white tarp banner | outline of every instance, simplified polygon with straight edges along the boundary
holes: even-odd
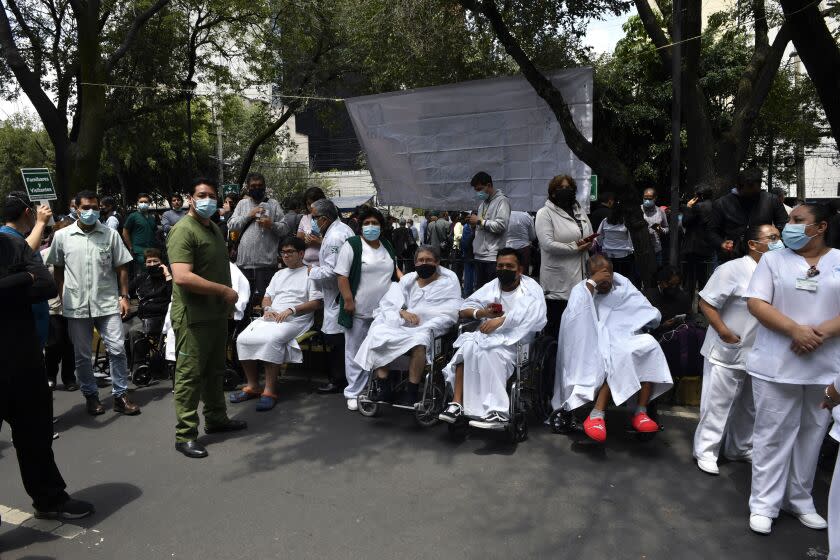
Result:
[[[545,205],[548,181],[556,175],[567,174],[575,178],[578,186],[577,199],[588,210],[591,170],[571,152],[553,112],[522,76],[475,81],[347,99],[346,104],[360,142],[366,153],[368,166],[377,190],[379,203],[430,209],[468,210],[478,206],[468,182],[477,171],[486,171],[492,176],[495,187],[507,193],[513,209],[534,211]],[[592,139],[593,72],[590,67],[551,72],[548,77],[563,94],[577,126],[586,138]]]

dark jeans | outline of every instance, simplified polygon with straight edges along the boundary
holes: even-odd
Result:
[[[559,331],[562,315],[567,306],[567,300],[557,299],[546,299],[547,313],[547,323],[544,331],[546,335],[557,338],[559,335]]]
[[[278,270],[276,267],[264,267],[260,268],[242,268],[241,270],[248,281],[250,285],[252,295],[249,307],[251,308],[261,304],[265,291],[269,284],[273,276]]]
[[[0,419],[10,425],[24,488],[33,500],[33,505],[37,510],[46,511],[64,503],[69,497],[65,491],[66,485],[55,462],[52,447],[53,425],[52,395],[48,386],[43,363],[22,365],[12,363],[4,365],[0,374]]]
[[[476,291],[492,280],[496,278],[496,265],[495,261],[481,261],[478,260],[474,261],[475,269],[475,283],[474,287]]]
[[[708,280],[711,270],[713,269],[712,256],[699,255],[691,253],[688,253],[683,256],[683,277],[685,280],[685,288],[688,294],[693,298],[696,289],[698,291],[702,290]]]
[[[328,380],[332,383],[344,387],[347,383],[345,371],[345,353],[344,346],[345,342],[343,332],[336,334],[324,334],[325,341],[332,349],[329,356]]]
[[[475,291],[475,262],[471,260],[465,260],[463,268],[463,297],[467,297]]]
[[[612,258],[610,259],[613,265],[613,270],[629,279],[637,289],[641,289],[641,283],[636,270],[635,258],[633,254],[628,255],[628,256],[620,258]]]
[[[45,352],[46,371],[48,378],[54,382],[57,380],[60,364],[61,378],[64,387],[77,383],[75,372],[75,356],[73,347],[67,327],[67,321],[62,315],[51,315],[49,319],[49,334]]]

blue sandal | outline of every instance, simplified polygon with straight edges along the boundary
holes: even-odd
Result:
[[[231,403],[239,403],[254,399],[260,398],[261,393],[253,390],[246,386],[241,389],[241,390],[230,393],[229,399]]]
[[[258,402],[256,406],[256,411],[260,412],[264,411],[268,411],[274,408],[277,403],[277,396],[267,393],[263,392],[260,396]]]

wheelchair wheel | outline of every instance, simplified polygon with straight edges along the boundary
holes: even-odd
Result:
[[[575,418],[571,412],[560,410],[555,410],[549,417],[549,424],[552,431],[557,434],[568,434],[575,430]]]
[[[363,416],[368,417],[377,417],[381,412],[381,404],[367,400],[358,399],[358,410]]]
[[[528,439],[528,426],[525,414],[520,412],[513,418],[510,424],[509,431],[510,438],[512,443],[519,443]]]
[[[433,426],[439,422],[439,414],[443,411],[444,401],[444,391],[440,384],[434,383],[428,391],[426,397],[415,405],[415,419],[419,425],[425,428]],[[427,383],[431,382],[427,378]]]
[[[532,364],[534,372],[534,387],[536,391],[534,397],[533,410],[538,420],[542,421],[550,417],[552,410],[551,400],[553,396],[557,351],[557,342],[554,338],[546,336],[540,338],[537,343]]]
[[[138,364],[133,368],[132,375],[132,381],[137,386],[146,386],[150,384],[152,380],[152,370],[148,364]]]

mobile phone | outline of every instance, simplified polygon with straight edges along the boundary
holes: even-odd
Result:
[[[599,235],[597,232],[591,235],[584,238],[583,241],[585,243],[589,243],[595,240]]]

